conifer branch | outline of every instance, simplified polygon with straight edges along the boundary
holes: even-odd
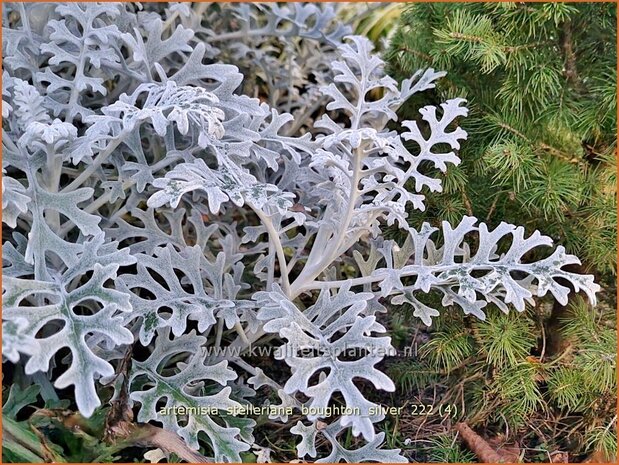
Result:
[[[552,43],[552,41],[544,41],[542,42],[534,42],[520,45],[512,46],[503,46],[499,48],[506,53],[514,53],[522,50],[539,47]],[[473,43],[480,44],[486,42],[487,44],[487,40],[480,36],[473,35],[460,33],[456,32],[450,32],[447,36],[456,40],[460,40]]]
[[[405,45],[401,45],[398,49],[399,52],[409,53],[410,54],[418,57],[432,64],[434,61],[433,57],[425,53],[410,48]]]
[[[576,59],[576,54],[573,47],[572,25],[572,21],[565,21],[562,26],[561,46],[564,52],[565,58],[565,75],[568,82],[573,85],[577,90],[581,92],[585,90],[577,70]]]
[[[584,162],[568,153],[562,151],[543,142],[539,141],[533,141],[523,133],[515,128],[503,122],[497,122],[498,126],[523,139],[528,143],[553,155],[569,163],[583,165]]]
[[[474,43],[480,43],[484,42],[484,38],[478,36],[466,34],[455,32],[449,32],[448,35],[449,37],[457,40],[461,40]]]

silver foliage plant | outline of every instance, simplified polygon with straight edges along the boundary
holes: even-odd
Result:
[[[570,291],[584,291],[593,303],[598,287],[591,276],[572,273],[564,267],[579,262],[561,247],[532,262],[530,251],[551,247],[551,238],[504,223],[492,230],[468,216],[457,225],[408,225],[407,209],[424,209],[424,190],[441,191],[441,179],[434,174],[460,162],[456,152],[467,135],[456,123],[468,114],[462,98],[419,109],[419,120],[397,122],[397,109],[413,95],[431,88],[444,74],[427,68],[399,84],[386,74],[369,41],[338,22],[333,6],[326,4],[57,4],[17,3],[4,6],[3,77],[3,358],[59,389],[74,388],[76,407],[87,417],[110,398],[103,396],[128,348],[141,346],[149,355],[134,360],[126,377],[138,422],[156,421],[217,461],[239,462],[254,443],[255,422],[249,417],[229,415],[226,409],[258,404],[255,392],[266,390],[281,399],[270,418],[288,425],[297,442],[298,458],[328,462],[405,462],[399,450],[384,449],[376,425],[385,418],[360,385],[390,392],[396,387],[377,365],[393,349],[381,317],[389,307],[407,303],[428,327],[439,312],[462,311],[484,320],[486,305],[521,311],[549,292],[564,305]],[[269,376],[266,368],[252,365],[246,356],[251,346],[274,345],[281,378]],[[218,408],[219,415],[161,414],[161,407]],[[384,225],[404,229],[408,238],[401,244],[380,237]],[[322,412],[335,401],[354,413],[328,417]],[[352,451],[339,443],[349,430],[358,440]],[[431,307],[423,297],[431,292],[442,296],[442,307]],[[364,355],[352,360],[345,355],[349,349],[360,349]]]

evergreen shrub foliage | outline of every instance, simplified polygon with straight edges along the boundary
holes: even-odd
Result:
[[[448,72],[428,97],[439,100],[456,96],[466,97],[470,115],[460,124],[471,135],[459,149],[460,165],[449,167],[441,194],[428,194],[426,211],[412,212],[410,219],[434,223],[471,213],[494,225],[505,219],[542,230],[583,258],[583,267],[603,279],[602,304],[595,309],[579,298],[566,307],[545,301],[516,318],[493,311],[484,322],[442,316],[431,331],[428,342],[419,346],[418,372],[448,386],[441,401],[463,400],[469,422],[489,432],[510,432],[512,437],[534,447],[566,449],[576,456],[599,451],[609,458],[617,457],[616,422],[616,306],[615,291],[617,207],[616,202],[616,5],[612,3],[518,3],[428,3],[407,5],[386,52],[389,72],[401,79],[416,68],[432,66]],[[401,107],[399,115],[404,118],[415,117],[415,100]],[[404,388],[419,385],[413,371],[402,378]],[[396,364],[391,369],[395,377],[404,369]],[[419,326],[407,318],[404,322],[415,329]],[[529,453],[525,459],[539,460]]]
[[[434,98],[439,100],[456,96],[467,98],[470,114],[461,126],[474,136],[463,143],[460,166],[450,167],[441,196],[428,196],[428,207],[422,218],[432,220],[454,219],[464,214],[473,214],[490,222],[501,220],[517,221],[532,229],[539,228],[565,245],[570,252],[579,254],[589,268],[605,273],[614,272],[616,264],[616,53],[616,5],[612,3],[494,3],[412,4],[407,6],[392,40],[386,57],[394,76],[403,78],[416,69],[431,66],[448,72],[448,76],[438,82]],[[400,111],[403,118],[414,117],[415,110],[413,106]]]

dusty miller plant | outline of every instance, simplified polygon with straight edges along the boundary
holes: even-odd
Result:
[[[397,122],[397,109],[412,95],[433,87],[443,73],[423,69],[401,84],[387,76],[369,41],[337,23],[333,6],[302,4],[36,4],[17,3],[4,5],[3,78],[3,357],[37,382],[73,390],[76,408],[86,417],[111,398],[104,387],[126,388],[138,422],[156,421],[216,461],[238,462],[254,443],[255,421],[246,415],[232,416],[226,409],[256,404],[257,391],[270,393],[294,414],[274,409],[270,419],[287,424],[296,439],[299,458],[329,462],[405,462],[399,450],[381,448],[385,435],[375,430],[384,417],[360,386],[393,392],[394,384],[376,365],[393,349],[381,317],[390,306],[407,303],[427,326],[440,311],[461,311],[483,319],[486,305],[520,311],[548,292],[564,305],[571,290],[584,291],[593,303],[598,287],[592,277],[568,272],[565,267],[579,261],[559,247],[540,261],[527,261],[529,250],[551,246],[550,238],[503,223],[493,230],[469,216],[456,225],[408,225],[407,208],[424,209],[424,191],[441,191],[441,179],[432,174],[460,161],[455,151],[467,134],[456,123],[468,113],[462,98],[419,109],[419,120]],[[280,366],[278,377],[252,364],[249,349],[264,344],[277,348],[273,358]],[[161,407],[218,408],[218,415],[161,414]],[[407,231],[403,244],[380,237],[384,224]],[[351,408],[353,413],[326,417],[321,409],[335,404]],[[352,451],[340,444],[348,429],[358,439]],[[432,292],[442,296],[442,307],[435,308],[423,297]],[[120,373],[121,360],[139,348],[140,354]]]

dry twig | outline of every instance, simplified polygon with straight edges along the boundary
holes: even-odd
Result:
[[[504,462],[503,458],[488,444],[488,442],[476,433],[464,422],[460,422],[455,425],[456,430],[468,447],[478,458],[483,463],[497,463]]]

